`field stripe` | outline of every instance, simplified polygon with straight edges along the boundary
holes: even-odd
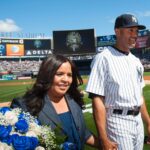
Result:
[[[1,97],[5,97],[11,95],[18,94],[16,93],[24,92],[24,89],[19,89],[18,91],[18,89],[14,91],[8,91],[8,93],[2,94]]]

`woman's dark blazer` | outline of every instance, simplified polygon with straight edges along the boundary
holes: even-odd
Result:
[[[66,95],[65,97],[69,108],[71,113],[72,113],[73,118],[81,141],[82,149],[83,149],[84,144],[87,139],[92,135],[91,133],[86,127],[84,119],[81,108],[80,107],[69,95]],[[44,99],[44,106],[40,112],[37,117],[42,125],[50,125],[53,130],[57,125],[62,126],[61,123],[61,122],[50,100],[47,94]],[[24,111],[27,111],[27,108],[25,104],[23,99],[13,99],[12,103],[11,104],[11,108],[21,107]]]

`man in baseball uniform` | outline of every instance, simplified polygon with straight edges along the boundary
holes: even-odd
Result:
[[[150,119],[145,103],[144,99],[142,95],[143,94],[142,90],[144,86],[143,74],[144,70],[142,65],[139,59],[134,56],[130,51],[131,48],[134,48],[138,34],[138,30],[145,29],[146,27],[142,25],[139,25],[136,17],[130,14],[123,14],[116,18],[114,30],[116,35],[116,44],[113,46],[109,46],[102,52],[96,55],[91,65],[92,69],[87,86],[86,91],[89,92],[89,97],[92,98],[93,110],[94,117],[100,141],[103,147],[103,150],[143,150],[144,132],[142,118],[146,124],[149,137],[150,135]]]

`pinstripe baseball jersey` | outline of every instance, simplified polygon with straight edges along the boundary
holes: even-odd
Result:
[[[96,55],[92,62],[91,67],[91,71],[88,83],[86,89],[87,92],[93,93],[98,95],[105,96],[105,104],[106,108],[132,108],[135,106],[140,106],[143,102],[141,97],[142,95],[142,90],[144,86],[143,73],[144,70],[142,65],[139,59],[136,57],[130,52],[127,54],[122,53],[110,46],[109,46],[102,52]]]

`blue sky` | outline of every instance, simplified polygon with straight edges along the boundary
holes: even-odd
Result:
[[[4,32],[5,33],[10,33],[15,36],[16,33],[20,33],[24,36],[31,34],[43,35],[48,37],[52,37],[52,32],[55,30],[68,30],[85,29],[94,28],[96,36],[107,35],[114,34],[114,30],[113,30],[115,18],[119,15],[123,13],[131,13],[135,15],[138,19],[139,23],[146,25],[149,30],[150,28],[150,0],[92,0],[0,0],[0,33]]]

